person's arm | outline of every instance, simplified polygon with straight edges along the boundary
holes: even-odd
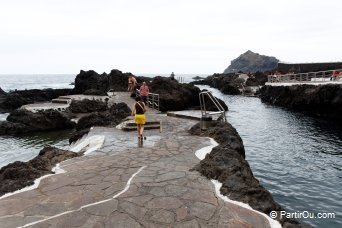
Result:
[[[145,113],[147,110],[147,108],[144,102],[142,102],[144,111]]]
[[[134,116],[136,111],[135,104],[135,102],[132,107],[132,111],[131,116]]]

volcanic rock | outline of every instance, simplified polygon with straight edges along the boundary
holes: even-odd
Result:
[[[39,102],[49,101],[63,95],[68,95],[72,93],[72,89],[45,89],[41,90],[37,89],[34,89],[30,90],[18,90],[3,94],[0,97],[0,112],[9,112],[22,106],[23,105],[32,103]]]
[[[284,210],[279,204],[275,202],[270,192],[264,188],[254,176],[247,161],[245,159],[245,152],[242,140],[235,129],[230,124],[225,122],[211,121],[208,130],[204,131],[200,131],[200,123],[199,123],[192,127],[189,131],[191,134],[215,138],[214,139],[220,144],[212,149],[211,153],[207,154],[205,158],[198,163],[192,170],[196,170],[209,179],[215,179],[222,183],[220,193],[228,197],[232,200],[243,202],[250,205],[254,209],[264,213],[268,215],[272,211],[277,211]],[[285,227],[311,227],[306,225],[300,224],[296,221],[292,219],[283,219],[279,222]]]
[[[74,125],[66,116],[66,115],[62,113],[55,110],[47,110],[39,112],[34,113],[30,111],[23,109],[17,109],[11,113],[7,118],[7,121],[0,122],[1,129],[0,134],[5,134],[16,135],[24,133],[42,131],[62,129],[72,128]]]
[[[1,168],[0,171],[0,196],[6,193],[12,192],[22,188],[33,184],[35,179],[36,179],[47,174],[53,174],[52,168],[58,163],[65,160],[82,155],[71,151],[62,150],[51,146],[47,146],[41,150],[38,156],[27,162],[17,161]]]
[[[150,85],[150,90],[151,92],[159,94],[160,98],[160,111],[164,112],[167,111],[172,111],[185,110],[195,106],[199,107],[199,93],[201,92],[199,88],[193,85],[187,84],[183,84],[179,83],[174,79],[158,76],[157,75]]]
[[[276,68],[279,61],[279,60],[274,57],[267,56],[252,52],[252,51],[248,50],[248,51],[242,54],[237,58],[231,61],[231,63],[229,67],[224,70],[224,73],[232,73],[236,72],[253,73],[259,71],[261,72],[270,71]]]
[[[93,126],[115,126],[120,123],[123,119],[130,115],[131,115],[131,109],[124,103],[117,103],[119,104],[114,104],[109,110],[102,112],[94,112],[90,114],[79,119],[77,123],[76,128],[78,131],[80,130],[89,128]]]
[[[107,102],[97,100],[93,100],[85,99],[83,100],[73,100],[70,105],[69,110],[73,113],[81,113],[98,112],[105,111],[108,109],[107,104]]]
[[[262,102],[271,103],[269,104],[285,107],[294,110],[303,112],[309,115],[320,117],[322,118],[334,120],[342,124],[342,85],[338,84],[329,84],[327,85],[322,85],[318,86],[314,85],[304,85],[282,86],[265,86],[260,90]]]
[[[91,95],[104,96],[108,96],[106,95],[108,94],[103,91],[95,89],[90,89],[86,90],[83,94],[86,95]]]
[[[209,76],[203,80],[195,81],[190,84],[208,85],[214,88],[215,88],[219,89],[222,93],[232,95],[237,95],[241,94],[240,90],[242,87],[243,79],[239,78],[238,74],[232,73],[228,74],[216,74]]]
[[[248,78],[246,82],[246,86],[259,86],[266,85],[264,84],[268,81],[268,77],[267,74],[260,72],[256,72],[256,73],[252,75]]]
[[[128,81],[128,77],[134,74],[128,73],[123,73],[117,69],[113,69],[109,74],[104,73],[100,75],[96,72],[92,70],[86,71],[81,70],[79,74],[75,77],[75,84],[74,93],[79,94],[83,94],[91,92],[97,89],[97,93],[105,94],[111,89],[114,91],[127,91]],[[138,84],[144,81],[148,82],[152,79],[145,77],[136,77]]]

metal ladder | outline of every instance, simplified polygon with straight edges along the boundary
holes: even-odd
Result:
[[[204,91],[199,93],[200,106],[201,110],[202,118],[203,116],[212,115],[220,115],[221,119],[220,117],[221,121],[227,122],[227,121],[224,108],[222,106],[214,96],[208,91]],[[205,100],[205,96],[208,96],[209,98],[214,104],[219,111],[211,112],[207,111],[206,109]]]

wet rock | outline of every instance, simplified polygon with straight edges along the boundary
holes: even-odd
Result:
[[[33,89],[31,90],[18,90],[14,91],[4,94],[0,95],[0,112],[9,112],[14,110],[22,106],[23,105],[32,103],[39,102],[49,101],[56,98],[60,96],[72,94],[72,90],[70,89],[45,89],[41,90],[37,89]]]
[[[221,194],[228,196],[231,199],[249,204],[252,208],[268,215],[272,211],[277,211],[284,210],[279,204],[275,202],[270,192],[264,188],[254,176],[247,161],[245,159],[245,153],[243,143],[235,128],[228,123],[212,121],[207,131],[200,131],[200,124],[197,124],[190,129],[190,133],[192,134],[214,138],[219,144],[202,160],[192,169],[197,171],[209,179],[215,179],[222,183],[222,186],[220,190]],[[290,219],[284,219],[280,221],[283,226],[296,227],[311,227],[306,225],[300,225],[297,221]]]
[[[108,109],[107,104],[107,102],[97,100],[93,100],[85,99],[83,100],[73,100],[70,105],[69,110],[73,113],[83,113],[98,112],[105,111]]]
[[[274,105],[285,107],[294,110],[303,112],[307,114],[327,119],[331,119],[342,123],[342,85],[338,84],[336,85],[331,84],[322,86],[308,85],[280,86],[264,86],[260,91],[261,95],[260,95],[262,102],[268,103]]]
[[[74,152],[62,150],[51,146],[47,146],[41,150],[38,156],[27,162],[17,161],[1,168],[0,171],[0,196],[6,193],[15,191],[24,187],[32,185],[36,179],[47,174],[53,174],[52,169],[56,164],[68,159],[75,157],[80,156],[80,154]]]
[[[71,128],[75,125],[66,117],[66,115],[62,113],[55,110],[47,110],[35,113],[28,111],[24,109],[17,109],[11,113],[7,118],[7,121],[2,121],[0,124],[1,127],[0,134],[5,135],[7,134],[12,135],[18,135],[24,133],[42,131],[64,129]]]

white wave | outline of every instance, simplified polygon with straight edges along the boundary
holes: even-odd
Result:
[[[222,185],[222,183],[216,180],[211,179],[213,180],[210,181],[214,184],[215,190],[216,195],[226,202],[228,202],[234,204],[252,211],[266,218],[272,228],[281,228],[281,226],[279,222],[270,218],[270,217],[263,213],[255,210],[249,205],[245,203],[237,201],[232,200],[225,196],[220,193],[220,189]],[[208,154],[213,150],[211,149],[215,147],[219,144],[213,139],[208,137],[206,138],[209,138],[212,145],[207,146],[200,149],[195,152],[195,155],[201,160],[205,159],[206,154]]]

